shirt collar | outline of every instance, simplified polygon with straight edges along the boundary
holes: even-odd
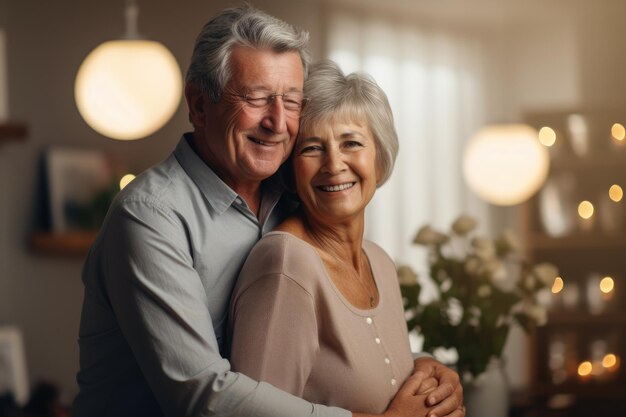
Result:
[[[197,154],[188,142],[192,139],[192,133],[186,133],[182,137],[175,150],[174,155],[181,166],[187,174],[197,186],[208,202],[218,214],[222,214],[232,205],[237,201],[243,201],[234,190],[221,180],[218,176]],[[273,207],[280,198],[283,190],[283,187],[279,177],[279,173],[276,174],[264,181],[262,185],[262,206],[266,206]]]

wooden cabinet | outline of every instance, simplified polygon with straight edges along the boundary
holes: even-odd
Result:
[[[0,121],[0,148],[5,142],[19,140],[24,140],[27,135],[27,129],[26,125],[22,123],[12,122]]]
[[[620,197],[618,187],[613,188],[612,199],[609,194],[611,186],[618,186],[626,190],[626,144],[622,125],[626,125],[626,111],[583,111],[534,114],[528,115],[525,121],[538,129],[549,126],[556,133],[556,143],[550,148],[551,166],[548,179],[542,190],[523,207],[525,238],[528,256],[535,262],[550,261],[559,267],[563,283],[562,289],[552,295],[548,324],[535,332],[531,348],[534,366],[532,394],[547,401],[555,394],[567,394],[573,408],[589,401],[608,405],[626,394],[626,253],[626,200]],[[584,201],[593,212],[579,214],[579,204]],[[552,291],[559,290],[558,285]]]
[[[73,257],[77,258],[86,256],[97,234],[97,231],[80,231],[61,234],[40,231],[35,233],[31,236],[30,247],[33,252],[38,254],[45,255],[65,257]]]

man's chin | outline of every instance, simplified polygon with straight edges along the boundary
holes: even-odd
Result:
[[[270,177],[276,173],[280,167],[281,164],[274,161],[256,161],[256,163],[248,169],[248,173],[250,177],[253,177],[260,181],[264,180]]]

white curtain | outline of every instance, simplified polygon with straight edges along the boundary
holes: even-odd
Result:
[[[446,231],[451,223],[461,212],[472,215],[485,225],[488,207],[472,195],[462,180],[461,161],[464,142],[485,123],[484,52],[480,42],[467,36],[422,29],[416,26],[402,25],[379,18],[361,18],[339,12],[329,14],[327,45],[328,57],[336,61],[345,72],[364,71],[372,75],[387,94],[393,111],[400,142],[400,152],[391,180],[378,190],[366,213],[366,238],[374,241],[383,247],[397,263],[410,265],[424,277],[426,272],[425,253],[410,243],[421,225],[427,223]]]

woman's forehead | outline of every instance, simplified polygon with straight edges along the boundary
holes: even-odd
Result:
[[[364,115],[357,112],[344,109],[339,109],[338,111],[330,112],[314,119],[307,120],[307,122],[302,125],[300,129],[300,135],[305,134],[327,128],[334,125],[348,125],[352,124],[361,127],[369,128],[369,124]]]

